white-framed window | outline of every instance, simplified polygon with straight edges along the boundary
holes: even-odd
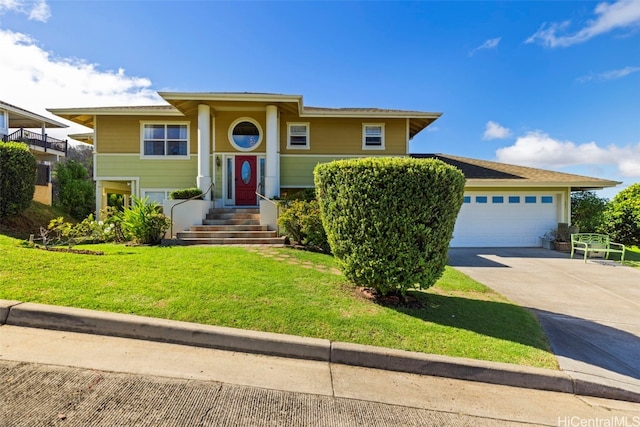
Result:
[[[142,199],[148,197],[147,203],[157,203],[162,206],[164,200],[167,199],[171,190],[163,190],[153,189],[151,190],[142,190]]]
[[[0,110],[0,132],[7,132],[8,130],[8,123],[7,114],[5,110]]]
[[[255,119],[248,117],[242,117],[236,120],[229,126],[228,134],[229,142],[239,151],[243,151],[245,152],[252,151],[260,145],[263,139],[263,133],[261,125]]]
[[[287,137],[287,149],[310,149],[310,127],[309,123],[292,123],[288,122],[287,125],[288,132]]]
[[[363,123],[362,146],[363,150],[375,150],[373,149],[383,150],[385,147],[385,127],[384,123]]]
[[[180,122],[172,123],[150,122],[141,122],[141,157],[167,157],[172,158],[185,157],[189,156],[189,123]]]

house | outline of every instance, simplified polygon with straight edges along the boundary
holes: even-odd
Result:
[[[47,136],[46,128],[65,128],[69,126],[2,101],[0,101],[0,139],[5,142],[9,141],[22,142],[28,145],[30,152],[35,156],[37,163],[37,180],[33,200],[46,204],[51,206],[52,200],[51,171],[56,162],[67,155],[68,145],[67,140],[61,140]],[[38,129],[38,132],[28,129]]]
[[[442,154],[411,154],[417,158],[436,158],[460,169],[466,177],[464,201],[457,219],[451,244],[452,247],[533,247],[541,245],[540,236],[556,228],[559,223],[570,223],[571,213],[571,191],[594,190],[617,186],[620,182],[533,168]]]
[[[206,193],[206,199],[217,208],[257,207],[262,198],[281,197],[300,189],[313,187],[313,169],[317,163],[347,158],[375,156],[409,156],[409,140],[440,117],[441,113],[370,108],[321,108],[304,106],[302,96],[252,93],[196,93],[162,92],[158,94],[169,104],[157,106],[49,109],[56,115],[93,129],[93,135],[82,139],[94,145],[94,178],[96,182],[96,211],[103,209],[110,194],[134,195],[161,202],[175,189],[197,186]],[[539,236],[560,222],[567,222],[570,217],[570,192],[577,189],[611,187],[617,182],[439,155],[439,159],[458,165],[468,178],[466,204],[461,214],[453,244],[464,246],[486,246],[495,245],[540,246]],[[484,203],[494,209],[505,208],[503,214],[515,225],[504,232],[490,232],[490,238],[476,232],[480,214],[495,217],[495,212],[486,213],[474,207]],[[520,197],[522,210],[514,210],[516,197]],[[536,209],[544,207],[545,216],[541,217]]]

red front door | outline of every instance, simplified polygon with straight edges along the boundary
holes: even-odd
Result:
[[[257,177],[256,156],[235,156],[235,204],[241,206],[247,206],[245,205],[255,206],[257,203],[256,189]]]

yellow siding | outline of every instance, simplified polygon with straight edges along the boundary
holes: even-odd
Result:
[[[310,150],[303,150],[304,154],[371,155],[407,155],[407,123],[405,119],[319,118],[301,118],[296,115],[280,114],[280,153],[285,154],[301,154],[301,150],[287,150],[287,122],[308,122],[310,126]],[[140,152],[140,121],[147,121],[164,123],[179,122],[190,122],[190,154],[198,154],[197,134],[197,114],[184,117],[142,116],[99,116],[96,121],[96,149],[98,153],[115,153],[132,154]],[[238,118],[249,117],[257,121],[262,129],[263,139],[260,145],[253,153],[264,153],[266,149],[265,133],[266,129],[266,111],[252,111],[232,112],[215,112],[215,152],[238,152],[229,141],[228,134],[231,124]],[[385,150],[362,150],[362,123],[385,123]]]
[[[52,205],[52,188],[50,183],[46,185],[35,185],[35,189],[33,199],[34,201],[42,203],[46,205]]]
[[[314,187],[313,175],[313,171],[316,165],[320,163],[326,163],[335,160],[360,156],[305,156],[301,155],[299,156],[282,156],[280,159],[280,184],[282,188],[305,188]]]
[[[284,154],[301,154],[301,150],[305,154],[332,154],[379,155],[383,154],[394,155],[407,155],[407,121],[403,119],[320,118],[301,118],[297,116],[282,114],[280,118],[280,152]],[[310,150],[287,149],[287,122],[308,122],[310,126]],[[363,123],[385,123],[385,150],[362,150],[362,143]]]
[[[98,153],[140,153],[141,137],[141,132],[140,123],[146,121],[163,123],[182,122],[190,122],[190,154],[197,154],[198,150],[197,137],[197,116],[177,117],[149,116],[99,116],[96,121],[96,149]]]
[[[228,112],[225,111],[221,112],[215,112],[215,152],[239,152],[229,141],[228,133],[231,125],[234,121],[242,117],[249,117],[257,121],[262,129],[262,141],[260,144],[252,153],[264,153],[266,150],[266,142],[265,138],[266,126],[266,111],[256,111]]]
[[[109,156],[97,155],[95,159],[96,165],[96,179],[108,178],[112,180],[125,179],[140,177],[140,188],[184,188],[196,186],[197,168],[197,157],[193,156],[188,160],[151,160],[141,159],[138,154],[129,156]]]

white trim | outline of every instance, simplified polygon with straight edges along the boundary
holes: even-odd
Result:
[[[385,150],[385,123],[362,123],[362,150]],[[380,145],[369,145],[366,143],[367,131],[366,133],[368,127],[381,127],[381,141]]]
[[[141,199],[142,198],[146,197],[145,193],[148,192],[156,192],[158,193],[163,192],[164,196],[163,200],[169,198],[169,193],[172,191],[176,190],[178,188],[158,188],[147,187],[143,188],[140,188]],[[160,205],[162,205],[162,202],[159,202]]]
[[[310,150],[310,122],[287,122],[287,149],[298,150]],[[305,134],[306,140],[304,145],[296,144],[292,144],[291,141],[292,134],[290,129],[294,126],[304,126],[306,129]],[[298,136],[303,136],[301,135],[295,135]]]
[[[228,188],[229,182],[227,178],[228,174],[228,170],[227,165],[228,159],[231,159],[231,167],[232,179],[235,179],[236,172],[235,169],[235,156],[252,156],[256,158],[256,192],[260,189],[261,180],[260,179],[263,174],[261,172],[260,159],[265,159],[265,168],[266,166],[266,155],[263,153],[246,153],[231,152],[227,153],[215,153],[222,156],[221,175],[222,179],[221,186],[221,199],[215,199],[221,201],[222,206],[225,207],[236,206],[236,190],[235,183],[232,183],[231,189],[232,197],[228,199]]]
[[[8,123],[8,114],[6,110],[0,110],[0,118],[2,118],[4,123],[4,127],[0,121],[0,134],[8,134],[8,128],[9,130]]]
[[[152,121],[140,120],[140,150],[139,155],[140,159],[151,160],[149,159],[160,160],[188,160],[191,158],[190,147],[190,121],[160,121],[154,120]],[[165,155],[144,155],[144,129],[145,125],[164,125],[166,130],[166,126],[171,125],[186,125],[186,145],[187,151],[186,155],[170,155],[166,154],[166,146],[167,140],[165,132]]]
[[[280,157],[315,157],[320,158],[343,159],[349,158],[372,157],[401,157],[399,158],[407,157],[406,155],[390,154],[383,154],[385,153],[377,154],[340,154],[315,154],[297,153],[295,154],[290,153],[286,154],[280,154]]]
[[[231,145],[239,151],[248,153],[253,151],[259,147],[264,139],[264,132],[260,123],[256,120],[250,117],[240,117],[232,122],[228,129],[228,139]],[[242,122],[249,122],[253,124],[257,127],[259,133],[258,140],[252,147],[246,148],[238,146],[233,139],[233,131],[236,126]]]

